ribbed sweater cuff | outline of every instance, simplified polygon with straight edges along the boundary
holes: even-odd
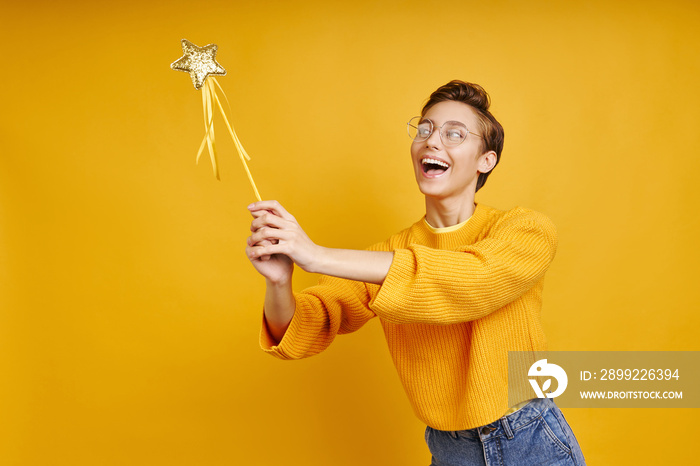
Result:
[[[401,309],[402,305],[401,300],[406,298],[402,294],[402,290],[405,288],[407,283],[413,282],[416,266],[416,259],[414,254],[409,249],[396,249],[394,252],[394,257],[388,273],[385,279],[373,301],[371,302],[370,307],[378,316],[394,323],[400,323],[401,319],[396,314],[396,309]],[[411,320],[409,318],[406,323]]]
[[[307,308],[300,300],[296,300],[296,309],[291,321],[281,341],[277,342],[270,332],[266,319],[263,313],[259,342],[261,349],[265,352],[281,359],[298,359],[304,356],[298,350],[299,345],[305,343],[302,330],[306,324],[312,319]]]

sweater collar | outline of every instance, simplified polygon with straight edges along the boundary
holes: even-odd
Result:
[[[471,215],[468,219],[458,224],[447,227],[434,227],[428,222],[426,217],[423,217],[423,220],[427,226],[433,233],[442,234],[458,230],[464,226],[472,217]]]
[[[442,228],[434,228],[427,223],[425,216],[413,226],[412,232],[419,244],[423,244],[427,246],[442,249],[453,249],[465,244],[470,244],[477,241],[479,233],[483,230],[484,224],[488,218],[491,208],[477,202],[475,209],[471,217],[466,221],[452,227]]]

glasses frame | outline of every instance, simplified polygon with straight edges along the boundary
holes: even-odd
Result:
[[[430,138],[436,128],[440,129],[438,133],[441,141],[445,146],[455,147],[460,145],[466,141],[469,134],[471,134],[482,139],[482,136],[471,131],[462,123],[458,121],[449,121],[438,127],[434,123],[431,119],[420,116],[414,116],[407,123],[407,131],[409,136],[414,141],[421,142]],[[450,142],[446,142],[443,136],[442,128],[449,123],[458,123],[464,126],[468,134],[459,143],[455,144]],[[430,133],[425,137],[417,137],[415,138],[411,137],[411,128],[419,129],[417,125],[424,121],[430,122]],[[418,118],[418,120],[415,125],[411,123]]]

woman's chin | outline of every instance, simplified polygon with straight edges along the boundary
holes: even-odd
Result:
[[[422,194],[427,197],[433,198],[438,200],[447,197],[447,195],[443,187],[437,186],[433,184],[427,185],[423,183],[419,183],[418,187]]]
[[[423,183],[419,182],[418,187],[420,191],[425,197],[436,201],[442,201],[453,198],[456,199],[462,199],[471,197],[473,198],[475,194],[475,183],[470,186],[465,186],[460,189],[454,189],[456,187],[440,183]]]

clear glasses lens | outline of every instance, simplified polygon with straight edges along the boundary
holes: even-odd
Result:
[[[420,117],[413,117],[408,123],[408,132],[411,139],[415,140],[420,141],[424,140],[428,138],[432,132],[433,127],[431,121]]]
[[[440,130],[440,134],[443,144],[452,146],[461,144],[466,138],[469,132],[466,126],[459,122],[453,121],[449,121],[444,124]],[[408,133],[411,138],[416,141],[423,141],[429,138],[433,132],[434,126],[431,120],[419,116],[411,119],[408,123]]]
[[[452,145],[456,145],[460,144],[464,141],[467,136],[468,132],[467,128],[463,124],[456,122],[448,122],[441,128],[441,136],[444,144]]]

